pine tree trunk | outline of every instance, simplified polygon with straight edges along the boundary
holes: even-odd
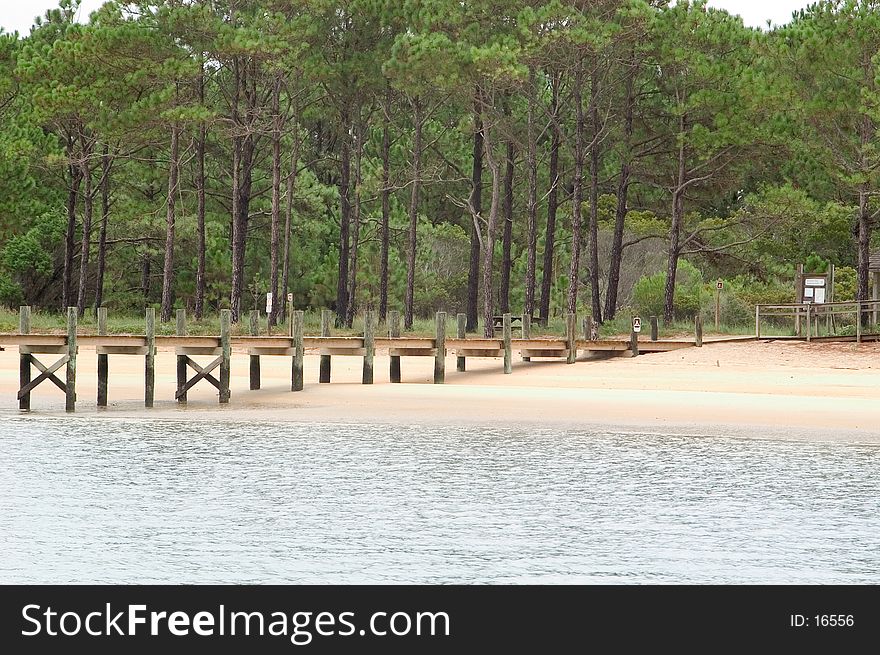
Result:
[[[631,162],[632,155],[631,150],[633,130],[634,104],[634,85],[635,65],[632,61],[625,82],[624,128],[623,153],[618,182],[614,232],[612,242],[605,305],[605,316],[606,320],[614,319],[617,309],[617,303],[623,252],[623,240],[625,225],[625,221],[628,211],[628,193],[630,185],[632,167]]]
[[[473,215],[470,219],[470,248],[466,312],[467,316],[466,328],[469,333],[476,330],[477,326],[480,262],[481,250],[479,228]],[[482,217],[483,132],[482,117],[482,111],[479,99],[478,89],[474,99],[474,124],[472,170],[472,190],[470,200],[474,216]]]
[[[282,313],[288,321],[293,319],[286,317],[287,306],[286,294],[290,293],[290,276],[292,224],[293,205],[297,178],[300,144],[299,119],[297,114],[294,124],[293,148],[290,159],[290,169],[287,181],[287,194],[285,214],[282,285],[285,296]]]
[[[550,187],[548,195],[547,220],[545,231],[545,242],[543,258],[540,310],[539,314],[542,324],[546,326],[549,318],[550,299],[554,272],[553,268],[555,252],[556,220],[558,205],[558,194],[560,181],[559,170],[559,156],[561,145],[561,130],[559,124],[559,95],[560,77],[557,73],[553,78],[552,82],[551,113],[551,148],[549,162],[549,173]]]
[[[413,325],[414,285],[417,242],[418,212],[421,175],[422,137],[422,117],[420,100],[417,95],[412,102],[414,129],[412,176],[412,184],[409,211],[409,226],[407,246],[407,275],[404,314],[404,329],[411,330]]]
[[[98,250],[98,255],[95,300],[95,312],[97,316],[97,309],[102,306],[104,281],[106,266],[106,247],[107,231],[110,209],[110,178],[111,164],[108,147],[105,145],[103,149],[102,158],[101,199],[102,214]]]
[[[62,311],[73,304],[74,299],[73,292],[73,281],[76,223],[76,214],[79,192],[83,177],[81,167],[73,161],[75,153],[75,141],[72,136],[68,138],[66,151],[69,162],[68,167],[69,182],[67,198],[67,223],[65,235],[65,248],[62,289]]]
[[[168,193],[166,203],[166,231],[163,276],[162,298],[160,316],[162,322],[170,322],[173,301],[174,252],[175,246],[176,214],[176,201],[178,193],[179,171],[179,126],[176,124],[172,126],[168,183]]]
[[[350,122],[348,112],[344,110],[341,116],[341,136],[340,171],[339,189],[341,214],[340,219],[340,232],[336,306],[337,326],[343,327],[348,308],[348,270],[350,258],[350,229],[351,221],[350,186],[351,162],[350,133]]]
[[[535,69],[531,68],[529,72],[528,100],[527,147],[528,196],[527,205],[527,265],[525,285],[525,292],[524,313],[530,317],[534,314],[536,283],[537,238],[537,143],[535,126],[536,82]]]
[[[86,303],[86,293],[90,252],[90,237],[93,209],[93,188],[90,163],[92,145],[83,138],[82,149],[82,162],[81,167],[84,181],[83,198],[83,225],[80,258],[80,265],[77,304],[78,316],[83,317]]]
[[[282,119],[280,115],[280,99],[282,80],[280,73],[276,80],[272,98],[273,131],[272,136],[272,188],[271,211],[270,244],[270,290],[272,297],[268,319],[268,324],[273,327],[277,321],[279,308],[284,304],[279,298],[279,265],[281,194],[281,165],[282,153],[281,149]]]
[[[590,277],[592,317],[595,324],[602,325],[602,314],[600,288],[599,282],[600,274],[598,248],[599,233],[598,228],[598,205],[600,150],[600,135],[601,127],[599,118],[598,103],[599,86],[598,79],[599,71],[594,71],[591,77],[591,88],[590,113],[592,132],[592,139],[590,151],[591,164],[590,171],[590,205],[589,226],[590,248]]]
[[[206,289],[206,189],[205,154],[207,135],[207,130],[204,121],[199,127],[199,132],[196,143],[196,165],[197,223],[197,257],[196,294],[194,311],[196,320],[203,318]],[[205,103],[205,90],[204,63],[202,63],[199,79],[199,102],[203,107]]]
[[[487,162],[489,166],[492,178],[492,186],[490,210],[487,222],[482,265],[483,311],[484,333],[487,338],[494,338],[494,294],[493,289],[494,255],[501,191],[501,163],[495,159],[492,153],[490,136],[487,129],[484,138],[484,146]]]
[[[244,132],[244,136],[234,138],[233,155],[233,219],[232,260],[231,320],[237,324],[242,318],[242,298],[245,286],[245,267],[248,224],[256,143],[251,122],[259,111],[256,86],[256,63],[251,61],[248,72],[238,76],[237,88],[243,89],[246,105],[246,111],[249,123],[243,124],[238,113],[238,95],[236,96],[235,123],[238,129]],[[235,69],[240,72],[240,66]]]
[[[391,90],[390,83],[386,88],[386,99],[383,123],[382,149],[381,154],[382,162],[381,215],[380,238],[381,242],[380,249],[380,287],[379,320],[385,322],[387,315],[388,305],[390,226],[390,153],[391,142],[390,134]]]
[[[513,142],[507,141],[506,164],[504,179],[503,215],[502,252],[502,261],[500,287],[500,314],[510,313],[510,282],[512,262],[512,255],[513,199],[514,166],[515,150]]]
[[[579,68],[575,74],[573,89],[573,100],[576,112],[576,121],[574,169],[571,230],[572,236],[571,255],[569,273],[569,284],[566,305],[567,312],[573,314],[577,312],[579,284],[581,246],[583,184],[584,156],[584,139],[585,123],[583,105],[583,74]]]
[[[678,162],[677,185],[673,192],[672,203],[672,217],[669,234],[669,239],[667,271],[664,294],[664,319],[667,323],[671,323],[674,317],[674,304],[675,286],[678,260],[680,253],[680,236],[684,210],[684,198],[686,179],[686,152],[683,139],[682,138],[678,153]],[[682,115],[679,125],[680,139],[685,133],[687,128],[686,119]]]
[[[352,328],[357,307],[357,299],[356,295],[357,287],[358,258],[361,221],[361,167],[363,148],[363,127],[359,126],[355,136],[355,162],[354,185],[354,201],[352,211],[352,220],[353,226],[349,272],[348,293],[348,305],[345,323],[347,328]]]

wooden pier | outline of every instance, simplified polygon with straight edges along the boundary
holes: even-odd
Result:
[[[601,352],[637,355],[702,346],[702,321],[696,320],[694,340],[662,340],[657,337],[656,321],[652,320],[651,339],[643,339],[634,331],[628,339],[598,339],[591,320],[583,320],[581,334],[576,334],[576,316],[567,315],[565,336],[532,336],[533,329],[528,316],[520,318],[519,336],[514,338],[511,314],[504,314],[500,338],[466,336],[464,315],[458,314],[455,337],[446,335],[447,314],[440,311],[436,316],[434,337],[401,336],[399,312],[389,312],[386,335],[377,335],[377,317],[369,311],[363,315],[361,336],[333,336],[331,311],[323,310],[320,336],[305,335],[303,311],[292,312],[289,333],[285,337],[259,334],[259,312],[250,314],[250,335],[232,336],[230,310],[220,312],[220,334],[216,336],[188,336],[185,311],[177,310],[175,335],[156,335],[155,309],[146,309],[144,335],[108,335],[106,308],[98,309],[98,334],[81,334],[78,329],[76,308],[68,308],[66,334],[34,334],[31,330],[31,308],[21,307],[19,333],[0,334],[0,346],[19,346],[20,362],[19,408],[29,411],[31,394],[43,382],[49,381],[65,393],[67,412],[76,411],[77,354],[81,346],[97,350],[97,406],[106,408],[110,384],[110,356],[144,356],[144,405],[151,408],[154,404],[157,348],[174,350],[177,359],[175,401],[186,405],[188,391],[203,381],[216,387],[220,404],[229,403],[232,348],[246,349],[250,363],[250,390],[260,389],[260,357],[291,357],[291,392],[305,389],[303,360],[307,351],[321,356],[318,383],[331,383],[332,357],[349,356],[363,359],[362,384],[374,384],[376,351],[385,351],[390,355],[389,381],[400,383],[402,358],[427,357],[434,359],[433,382],[440,385],[446,381],[446,355],[456,356],[456,371],[466,372],[468,358],[501,358],[505,375],[513,372],[513,353],[518,353],[524,362],[545,359],[574,364],[579,353]],[[41,362],[36,355],[60,355],[50,366]],[[55,374],[64,366],[64,380]],[[756,340],[753,336],[738,340]],[[32,378],[33,368],[39,374]],[[198,362],[196,357],[210,360]]]

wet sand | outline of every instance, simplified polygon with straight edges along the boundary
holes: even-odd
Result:
[[[93,350],[82,349],[78,359],[77,414],[203,420],[404,423],[503,423],[515,428],[531,424],[633,426],[715,433],[711,426],[742,430],[757,436],[865,440],[880,442],[880,344],[812,344],[788,342],[714,344],[692,349],[632,357],[582,358],[573,366],[552,359],[523,363],[516,353],[513,375],[503,375],[500,359],[468,359],[468,372],[456,373],[454,356],[448,357],[446,385],[432,385],[433,358],[403,358],[401,384],[388,383],[389,358],[380,352],[375,359],[375,385],[361,385],[361,357],[333,357],[332,384],[318,384],[318,356],[306,355],[304,392],[290,393],[290,357],[262,357],[262,390],[249,391],[247,353],[233,353],[230,405],[218,406],[216,390],[204,381],[189,392],[189,403],[181,408],[175,401],[175,360],[173,352],[159,352],[156,361],[156,402],[153,410],[143,408],[143,357],[110,355],[109,408],[96,409],[96,356]],[[17,414],[18,348],[9,348],[0,354],[0,416]],[[62,392],[46,382],[31,395],[34,414],[64,415]]]

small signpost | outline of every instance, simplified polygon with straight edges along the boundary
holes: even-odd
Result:
[[[267,315],[271,313],[272,305],[273,295],[270,291],[266,295],[266,313]]]
[[[637,316],[632,318],[632,329],[634,333],[641,333],[641,318]]]
[[[724,287],[724,283],[722,279],[718,279],[716,283],[715,306],[715,328],[716,332],[720,330],[720,294]]]

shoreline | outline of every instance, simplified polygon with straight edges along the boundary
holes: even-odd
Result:
[[[513,375],[503,375],[500,359],[468,359],[468,372],[455,372],[455,356],[447,358],[447,384],[431,385],[432,358],[402,358],[403,384],[388,383],[388,355],[376,354],[374,385],[360,385],[361,357],[333,357],[332,383],[318,385],[318,356],[306,355],[304,392],[290,393],[290,357],[262,357],[262,390],[248,390],[248,355],[233,353],[230,405],[219,406],[215,389],[204,382],[190,390],[188,406],[180,408],[173,399],[176,386],[174,352],[159,351],[156,358],[156,401],[154,409],[143,408],[143,357],[110,356],[109,408],[98,410],[95,405],[96,383],[94,350],[81,349],[78,365],[78,407],[74,417],[252,422],[293,422],[334,424],[441,425],[463,424],[528,429],[536,426],[628,429],[704,435],[730,432],[755,438],[880,443],[880,344],[822,344],[755,342],[715,344],[684,350],[631,357],[598,358],[569,365],[559,361],[521,362],[516,356]],[[33,393],[31,414],[18,413],[15,397],[18,380],[18,349],[0,352],[0,416],[64,417],[62,393],[47,383]]]

